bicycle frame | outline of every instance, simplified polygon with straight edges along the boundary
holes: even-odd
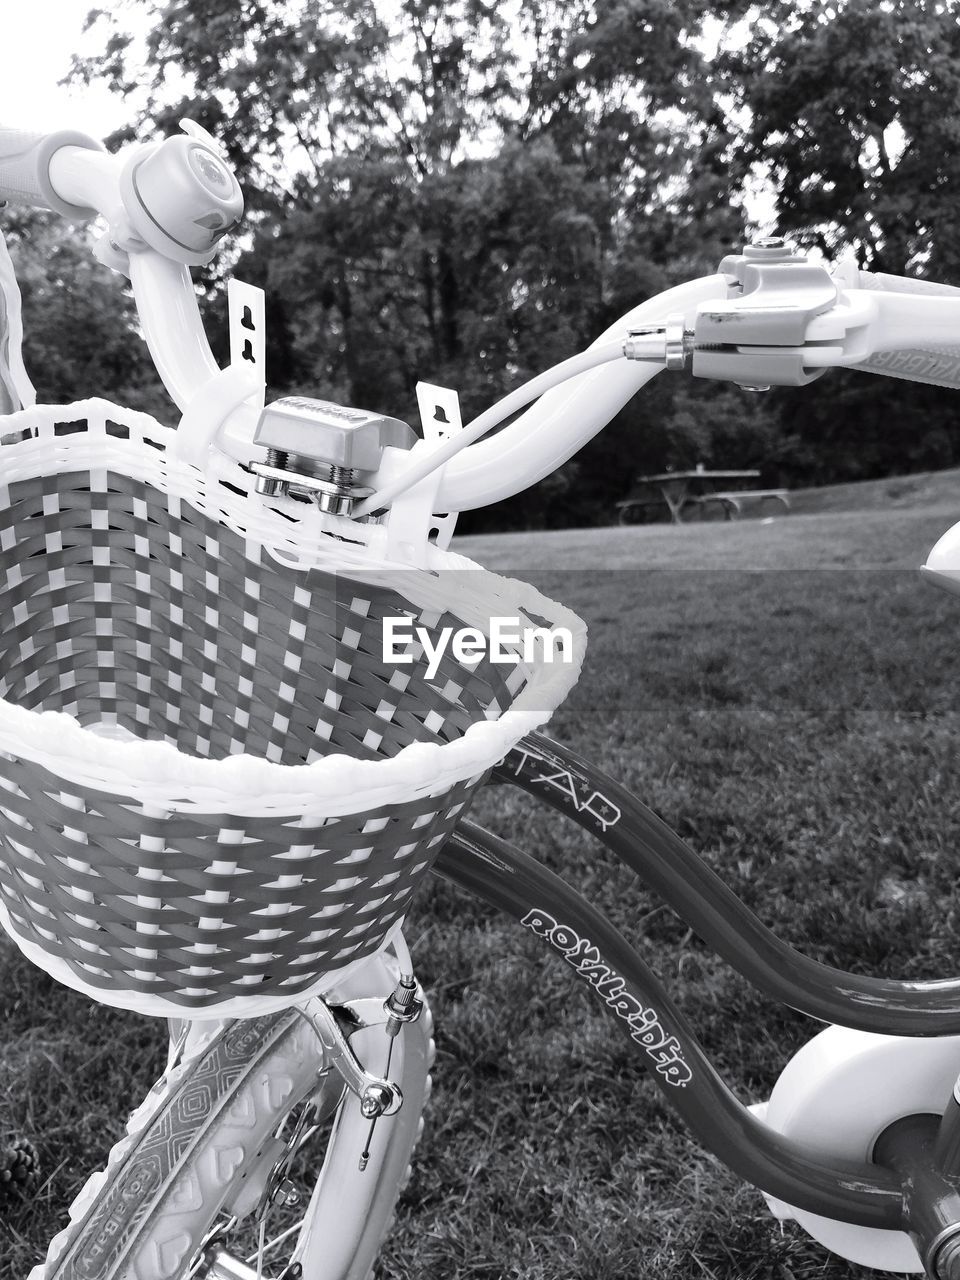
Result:
[[[869,1227],[902,1229],[902,1181],[893,1173],[875,1166],[827,1167],[756,1119],[730,1092],[710,1063],[688,1023],[635,950],[598,910],[530,856],[466,822],[435,866],[435,872],[508,914],[562,956],[616,1016],[621,1029],[638,1045],[660,1091],[703,1144],[745,1180],[802,1208]]]
[[[669,905],[716,952],[761,991],[781,1003],[820,1021],[871,1032],[905,1036],[938,1036],[960,1034],[960,979],[901,982],[846,973],[808,958],[773,934],[667,824],[621,785],[566,747],[536,733],[514,749],[494,772],[494,781],[516,786],[570,818],[606,846]]]
[[[917,1227],[907,1188],[917,1170],[906,1160],[895,1169],[878,1164],[825,1163],[801,1144],[783,1137],[755,1117],[725,1086],[666,990],[632,946],[594,906],[535,859],[471,823],[464,823],[443,850],[434,872],[508,915],[563,958],[596,993],[638,1049],[662,1095],[690,1127],[698,1141],[746,1181],[798,1208],[860,1226],[902,1231]],[[513,750],[493,774],[492,783],[514,785],[552,806],[591,833],[665,900],[710,945],[760,989],[804,1013],[850,1027],[889,1034],[936,1036],[960,1032],[960,982],[907,983],[849,975],[803,956],[774,936],[670,828],[620,785],[559,743],[533,734]],[[953,1103],[942,1120],[937,1141],[940,1172],[950,1175],[956,1165],[960,1105]]]

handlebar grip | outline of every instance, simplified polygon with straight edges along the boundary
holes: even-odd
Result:
[[[956,345],[939,345],[913,349],[876,353],[863,362],[855,366],[858,370],[915,382],[960,390],[960,325],[958,325]],[[888,293],[949,296],[960,298],[960,288],[931,281],[871,272],[860,270],[857,287],[867,290],[881,290]]]
[[[870,272],[859,270],[858,288],[869,290],[880,290],[890,293],[907,293],[931,295],[960,295],[960,287],[940,283],[922,279]]]
[[[70,220],[88,220],[96,216],[96,210],[71,204],[62,199],[53,186],[49,177],[50,160],[57,151],[66,146],[103,151],[103,144],[78,131],[62,130],[47,135],[20,130],[0,128],[0,200],[51,210]]]

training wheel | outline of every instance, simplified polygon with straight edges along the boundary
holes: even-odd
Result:
[[[773,1129],[810,1147],[823,1158],[869,1160],[876,1139],[892,1122],[915,1113],[943,1113],[960,1070],[960,1036],[920,1039],[880,1035],[830,1026],[800,1049],[781,1074],[766,1105],[754,1109]],[[832,1220],[766,1197],[776,1217],[795,1219],[818,1243],[855,1264],[895,1273],[924,1271],[914,1244],[905,1232],[863,1227]]]

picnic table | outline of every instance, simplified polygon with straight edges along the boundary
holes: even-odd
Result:
[[[617,503],[620,524],[634,523],[633,513],[646,506],[666,504],[673,523],[681,523],[684,506],[693,503],[702,504],[712,501],[722,502],[726,518],[738,517],[743,500],[774,498],[789,506],[786,490],[730,489],[731,483],[755,480],[761,475],[757,469],[729,469],[711,470],[699,466],[692,470],[667,472],[636,477],[633,489],[627,498]]]

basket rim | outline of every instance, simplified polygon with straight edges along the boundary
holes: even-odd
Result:
[[[325,815],[352,813],[420,795],[436,795],[457,781],[480,774],[503,757],[522,736],[543,725],[577,681],[585,654],[587,626],[574,612],[522,580],[500,575],[456,552],[434,548],[430,570],[420,570],[344,546],[322,530],[320,544],[313,529],[307,543],[337,549],[337,561],[316,567],[341,568],[359,580],[400,570],[432,581],[435,570],[465,570],[477,574],[477,588],[495,587],[518,606],[569,630],[574,644],[571,662],[535,664],[525,687],[499,718],[475,722],[453,743],[410,743],[390,758],[362,761],[338,751],[306,764],[288,765],[244,752],[216,759],[188,753],[161,740],[114,741],[84,727],[66,712],[30,710],[0,697],[0,750],[34,762],[64,778],[95,789],[115,791],[169,808],[231,809],[238,813],[308,813],[321,806]],[[7,465],[2,483],[91,467],[93,454],[101,466],[164,489],[201,510],[206,478],[202,472],[136,440],[133,433],[170,438],[174,432],[149,416],[97,398],[60,406],[35,406],[0,419],[0,436],[42,422],[72,421],[82,417],[122,423],[133,429],[128,440],[92,430],[47,441],[36,438],[0,444],[8,464],[37,461],[35,467]],[[216,501],[221,522],[250,539],[250,524],[238,525],[229,516],[250,500],[217,492]],[[290,547],[290,527],[276,517],[278,545],[254,538],[269,552]],[[236,475],[249,485],[249,476],[235,463]]]

